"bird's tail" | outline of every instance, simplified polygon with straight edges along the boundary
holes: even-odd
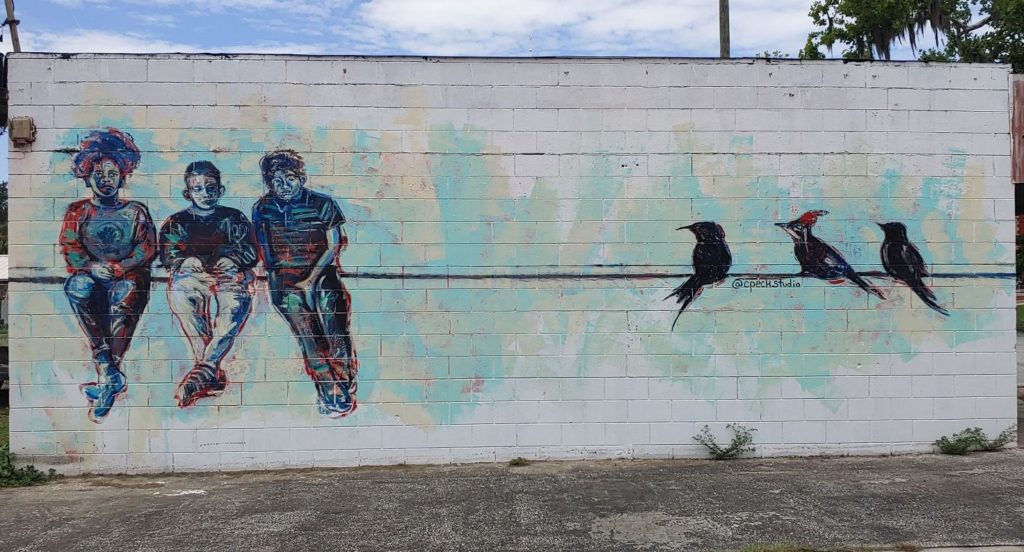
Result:
[[[918,285],[911,286],[911,288],[929,307],[945,316],[949,316],[949,312],[943,307],[939,305],[933,292],[926,286],[922,282]]]
[[[679,317],[688,306],[702,292],[702,286],[697,281],[696,275],[693,275],[682,284],[674,289],[665,299],[675,297],[680,306],[679,310],[673,322],[672,327],[673,332]]]
[[[875,295],[882,300],[886,300],[886,298],[880,289],[866,281],[866,280],[857,274],[851,271],[849,279],[862,289],[870,293]]]

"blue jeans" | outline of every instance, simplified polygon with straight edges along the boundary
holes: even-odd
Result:
[[[140,317],[148,303],[151,278],[149,270],[127,271],[121,278],[99,279],[86,272],[75,273],[65,281],[64,291],[87,338],[99,371],[112,367],[118,368],[129,347]]]
[[[297,271],[283,269],[267,271],[271,298],[275,308],[287,321],[301,348],[309,375],[331,373],[340,381],[355,381],[358,365],[350,333],[350,295],[338,276],[335,267],[328,267],[323,272],[308,295],[294,285],[304,276]]]

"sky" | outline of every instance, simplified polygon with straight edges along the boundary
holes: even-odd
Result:
[[[115,52],[119,53],[190,52],[270,53],[361,55],[514,56],[659,56],[714,57],[718,55],[718,0],[119,0],[19,0],[15,6],[23,52]],[[777,51],[796,57],[812,28],[808,12],[812,0],[731,0],[732,55],[736,58]],[[894,50],[894,59],[909,59],[913,56],[906,48]],[[5,33],[0,52],[11,51],[9,33]],[[7,155],[0,155],[0,174],[7,175]]]
[[[260,53],[545,56],[558,55],[717,56],[718,0],[120,0],[22,0],[16,5],[24,51],[91,52],[185,52],[206,51]],[[744,56],[775,50],[796,54],[812,27],[807,12],[812,0],[731,0],[733,55]]]

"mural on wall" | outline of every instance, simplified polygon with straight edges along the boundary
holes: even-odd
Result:
[[[904,283],[932,309],[948,317],[949,312],[938,304],[934,292],[925,285],[923,278],[930,276],[923,258],[918,249],[909,241],[906,226],[899,222],[878,223],[884,232],[885,237],[881,247],[881,260],[887,274],[894,279]]]
[[[724,229],[715,222],[705,221],[677,228],[677,230],[687,229],[694,233],[698,242],[693,251],[693,262],[694,274],[672,292],[665,300],[674,297],[680,306],[672,325],[673,331],[680,316],[687,306],[699,296],[705,286],[717,284],[725,280],[732,265],[732,257],[729,247],[726,242]]]
[[[819,217],[827,215],[829,211],[819,210],[806,211],[801,217],[789,222],[775,224],[781,228],[793,239],[795,255],[801,266],[801,276],[808,276],[826,280],[835,285],[848,280],[867,292],[875,295],[882,300],[886,299],[882,292],[859,275],[849,264],[838,250],[813,235],[812,230]]]
[[[802,269],[799,276],[814,277],[838,284],[848,279],[862,289],[884,300],[885,296],[853,269],[838,250],[814,236],[812,230],[818,218],[827,214],[824,210],[806,211],[799,219],[784,223],[777,223],[794,241],[794,251]],[[732,262],[731,252],[726,242],[724,229],[715,222],[700,222],[677,228],[691,230],[698,238],[693,253],[693,274],[664,299],[675,298],[680,307],[672,324],[673,332],[682,312],[701,294],[705,286],[721,283],[728,278]],[[886,235],[881,248],[882,265],[889,276],[907,285],[932,309],[946,316],[950,313],[937,303],[936,296],[922,280],[930,275],[921,253],[908,239],[906,226],[899,222],[877,223]],[[770,282],[763,287],[800,287],[795,285],[778,282]],[[739,278],[761,278],[763,276],[743,274]],[[745,285],[733,285],[734,288],[753,287]]]
[[[65,293],[90,346],[97,376],[96,380],[79,386],[89,403],[88,417],[99,424],[107,417],[115,401],[126,389],[126,378],[121,366],[141,315],[148,302],[151,279],[150,266],[156,254],[155,228],[146,206],[136,201],[126,201],[120,197],[121,189],[140,161],[140,153],[130,134],[110,128],[102,131],[94,131],[81,143],[79,153],[73,158],[73,173],[91,189],[92,197],[73,202],[65,211],[59,242],[70,275],[65,282]]]
[[[194,161],[185,169],[183,195],[191,205],[167,218],[157,237],[145,204],[120,198],[120,190],[141,159],[131,135],[112,128],[90,132],[74,159],[74,174],[89,186],[93,197],[74,202],[67,210],[59,242],[70,272],[64,289],[92,349],[98,379],[80,386],[90,405],[89,418],[100,423],[127,388],[121,364],[149,297],[150,265],[157,253],[168,272],[168,304],[193,352],[192,366],[181,379],[174,396],[182,409],[224,392],[228,383],[222,364],[253,311],[255,268],[260,261],[265,269],[271,303],[288,325],[301,350],[307,375],[311,378],[320,414],[343,418],[356,409],[358,363],[351,334],[351,298],[341,278],[339,256],[346,247],[345,217],[334,198],[309,189],[305,160],[293,149],[278,149],[265,154],[259,163],[264,190],[252,209],[251,221],[239,210],[219,205],[226,192],[220,169],[209,161]],[[855,271],[838,250],[813,235],[813,227],[828,211],[811,209],[792,222],[775,223],[793,239],[795,255],[801,266],[800,277],[818,278],[836,284],[848,281],[884,300],[883,292]],[[723,227],[714,221],[703,221],[676,228],[694,233],[693,274],[667,296],[679,305],[671,329],[704,289],[727,280],[734,260]],[[905,226],[898,222],[879,224],[886,236],[880,253],[886,274],[910,287],[933,310],[949,316],[922,279],[929,275],[920,251],[908,240]],[[765,278],[763,274],[733,274],[737,277]]]
[[[89,404],[88,418],[100,424],[128,387],[122,363],[149,297],[152,263],[159,251],[160,263],[169,270],[168,303],[192,349],[194,362],[177,387],[175,397],[182,408],[223,392],[228,382],[221,365],[252,312],[255,267],[259,259],[266,269],[271,302],[288,324],[301,349],[307,372],[313,383],[320,412],[331,417],[342,417],[356,410],[356,379],[358,364],[350,332],[351,298],[339,276],[338,257],[347,244],[342,212],[333,198],[308,189],[303,157],[291,149],[267,153],[259,163],[267,193],[254,204],[252,223],[241,211],[218,204],[226,191],[219,169],[209,161],[194,161],[185,169],[183,195],[192,205],[168,217],[158,235],[146,205],[121,198],[120,191],[142,157],[131,135],[113,128],[89,133],[74,160],[73,172],[92,190],[92,197],[73,202],[66,210],[59,240],[69,273],[64,290],[91,347],[97,378],[80,386]]]
[[[249,317],[253,293],[253,271],[257,258],[250,222],[241,211],[217,204],[225,192],[220,170],[209,161],[196,161],[185,169],[183,196],[192,203],[189,207],[170,216],[162,226],[159,237],[161,263],[171,272],[168,287],[168,302],[192,348],[195,363],[180,382],[176,395],[180,407],[189,407],[201,398],[221,394],[227,383],[221,364]],[[211,305],[214,301],[217,309],[211,314]]]
[[[356,379],[358,364],[350,333],[351,303],[350,295],[339,277],[337,266],[338,255],[347,246],[347,237],[342,227],[345,218],[335,200],[328,196],[308,189],[304,160],[296,151],[284,149],[267,153],[259,163],[267,193],[253,207],[253,222],[261,259],[266,270],[272,303],[289,325],[301,348],[307,373],[313,381],[320,412],[331,417],[342,417],[356,410]]]
[[[12,109],[40,127],[36,142],[16,148],[11,222],[12,334],[12,451],[25,460],[78,472],[262,468],[504,460],[517,455],[570,459],[586,457],[684,457],[698,455],[688,428],[704,421],[756,426],[763,454],[924,451],[951,423],[1001,431],[1011,415],[1003,400],[1013,352],[1010,193],[1005,185],[1005,70],[981,67],[962,74],[940,67],[864,64],[743,67],[676,59],[499,61],[495,60],[187,56],[29,57],[12,78]],[[113,159],[120,202],[144,204],[153,226],[147,302],[111,305],[105,288],[75,309],[59,231],[69,204],[96,196],[89,178],[71,175],[72,162],[92,132],[131,135],[136,160]],[[911,416],[863,407],[880,396],[916,395]],[[884,224],[906,225],[899,239],[887,238]],[[130,347],[113,341],[132,322]],[[110,311],[136,315],[119,328]]]

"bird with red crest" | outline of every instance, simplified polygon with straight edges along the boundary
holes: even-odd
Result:
[[[829,214],[824,210],[812,210],[806,212],[793,221],[776,223],[782,229],[794,240],[794,253],[801,266],[801,276],[808,276],[826,280],[835,285],[848,280],[864,290],[884,300],[886,298],[878,288],[867,281],[856,272],[837,249],[813,235],[812,229],[820,217]]]

